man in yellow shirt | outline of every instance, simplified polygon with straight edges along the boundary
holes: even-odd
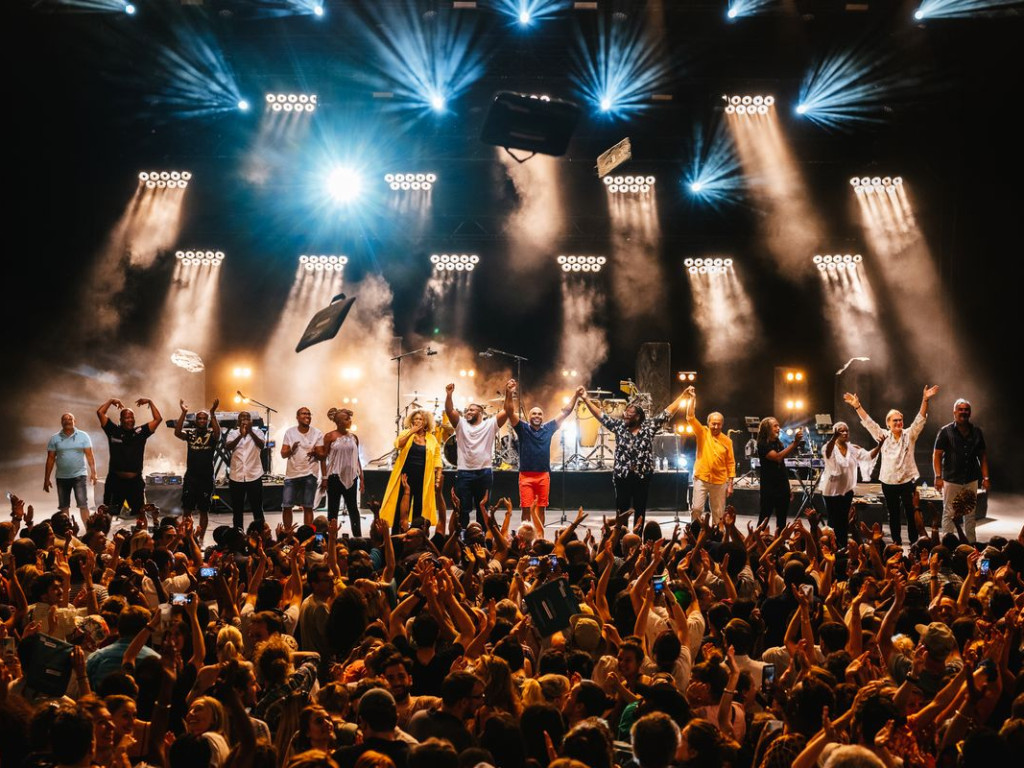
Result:
[[[696,439],[697,449],[693,473],[693,487],[691,514],[695,518],[703,514],[706,502],[710,502],[712,520],[716,525],[723,518],[726,498],[732,495],[735,475],[735,463],[732,441],[723,431],[724,418],[721,413],[713,412],[708,415],[707,426],[702,425],[695,417],[696,394],[694,386],[689,386],[684,394],[688,399],[686,414],[687,423],[692,427]]]

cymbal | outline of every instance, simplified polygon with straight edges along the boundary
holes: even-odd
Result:
[[[506,399],[503,397],[499,397],[497,398],[492,398],[487,401],[489,402],[502,402]]]
[[[612,394],[612,392],[608,390],[604,390],[599,388],[600,389],[588,390],[587,391],[588,396],[596,396]]]
[[[403,393],[402,397],[405,397],[417,399],[421,397],[428,398],[430,397],[430,393],[428,393],[415,391],[411,393]]]

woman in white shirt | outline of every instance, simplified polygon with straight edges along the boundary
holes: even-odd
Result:
[[[844,393],[844,400],[856,410],[862,424],[877,442],[886,439],[881,451],[881,464],[879,476],[887,509],[893,542],[902,545],[900,512],[901,508],[907,519],[907,529],[912,544],[918,537],[914,516],[913,492],[919,475],[914,457],[914,446],[922,431],[927,417],[928,402],[939,390],[938,386],[925,386],[919,411],[909,428],[904,429],[903,413],[894,409],[889,411],[886,417],[886,429],[882,429],[865,411],[857,394]]]
[[[849,426],[844,422],[837,422],[833,428],[833,434],[824,447],[825,464],[819,483],[819,490],[824,498],[829,524],[836,534],[836,546],[842,551],[848,544],[848,519],[857,480],[858,467],[865,477],[869,477],[874,459],[879,451],[881,444],[870,451],[849,442]]]

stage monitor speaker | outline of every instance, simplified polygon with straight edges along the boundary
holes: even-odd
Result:
[[[320,310],[312,317],[296,347],[296,353],[316,344],[332,339],[337,335],[354,302],[356,297],[346,298],[345,294],[340,294],[332,300],[331,304]]]
[[[642,344],[637,354],[636,363],[636,384],[640,391],[650,393],[653,413],[659,413],[672,402],[671,381],[671,344],[662,342],[648,342]]]
[[[571,102],[558,99],[545,99],[518,93],[504,91],[498,93],[492,102],[482,129],[481,140],[485,143],[509,149],[515,149],[555,156],[564,155],[581,114],[579,106]]]

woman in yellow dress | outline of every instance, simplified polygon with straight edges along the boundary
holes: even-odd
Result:
[[[407,486],[410,497],[409,520],[421,515],[432,525],[436,525],[438,519],[435,495],[436,489],[440,487],[442,475],[442,463],[440,443],[435,436],[433,415],[427,411],[418,409],[409,413],[404,422],[405,429],[399,434],[394,443],[399,453],[390,476],[380,511],[380,517],[392,526],[393,532],[401,532],[403,522],[397,511],[403,506],[400,502]]]

